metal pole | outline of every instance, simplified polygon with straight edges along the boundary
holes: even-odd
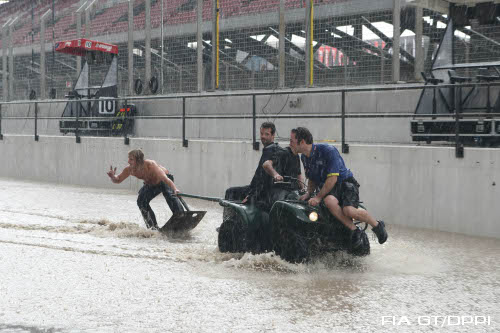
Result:
[[[384,77],[385,69],[385,57],[383,49],[383,42],[381,39],[380,43],[379,47],[380,47],[381,67],[380,74],[380,83],[383,84],[385,79]]]
[[[347,86],[348,76],[347,59],[347,57],[345,53],[343,53],[342,62],[343,60],[344,76],[344,86]]]
[[[312,86],[311,77],[311,68],[310,64],[313,56],[311,47],[312,41],[312,9],[311,0],[306,1],[305,24],[305,31],[306,35],[305,42],[305,86]]]
[[[3,88],[3,99],[5,102],[8,101],[8,79],[9,71],[7,70],[8,62],[7,64],[8,56],[8,52],[7,48],[8,44],[7,38],[8,34],[8,26],[10,22],[10,18],[1,28],[2,32],[2,66],[3,72],[2,76]]]
[[[182,92],[183,90],[183,65],[179,65],[179,90],[177,91]]]
[[[151,14],[151,0],[145,0],[145,30],[146,35],[145,42],[145,82],[147,86],[147,90],[150,91],[149,86],[149,82],[151,78]]]
[[[9,51],[9,78],[8,82],[9,90],[9,97],[12,101],[14,98],[14,65],[13,44],[13,31],[14,25],[17,21],[18,17],[16,17],[9,25],[9,45],[8,43]]]
[[[349,153],[349,146],[350,145],[346,144],[345,137],[345,119],[346,113],[345,106],[346,92],[342,90],[342,96],[341,101],[342,99],[341,114],[341,131],[342,149],[342,153]]]
[[[203,90],[203,59],[202,55],[203,50],[202,29],[202,25],[203,17],[202,19],[203,5],[203,0],[197,0],[197,91],[200,92]]]
[[[46,99],[46,58],[45,37],[46,19],[50,13],[51,10],[49,10],[41,17],[40,22],[41,28],[40,35],[40,44],[41,48],[40,59],[40,99]]]
[[[401,0],[393,0],[393,41],[392,46],[393,50],[392,59],[392,81],[396,82],[400,81],[400,26],[401,4]]]
[[[286,31],[285,24],[285,0],[280,0],[279,11],[279,80],[278,84],[279,88],[284,88],[285,84],[285,35]]]
[[[3,140],[2,127],[1,128],[2,118],[2,104],[0,104],[0,140]]]
[[[308,43],[309,51],[309,86],[311,87],[313,86],[314,70],[313,64],[314,62],[313,42],[314,30],[314,0],[310,0],[310,17],[309,38],[309,45]]]
[[[55,61],[55,0],[52,0],[52,61],[51,80],[51,91],[53,91],[54,87],[54,81]]]
[[[219,0],[215,0],[216,2],[216,45],[215,43],[216,49],[216,83],[215,88],[218,89],[219,87],[219,37],[220,39],[219,32],[219,17],[220,19],[219,10]]]
[[[186,99],[184,96],[182,99],[182,141],[183,147],[188,147],[188,141],[186,138]]]
[[[465,41],[464,40],[465,54],[465,63],[469,63],[470,61],[470,43]],[[465,75],[466,77],[470,77],[470,70],[471,69],[467,68],[465,70]]]
[[[133,73],[134,69],[133,62],[133,45],[134,41],[133,26],[133,6],[134,0],[129,0],[128,11],[128,73],[129,91],[129,95],[132,96],[134,95],[134,84],[133,80],[134,76]]]
[[[38,130],[37,132],[38,115],[38,103],[35,102],[34,106],[35,110],[35,120],[34,127],[34,137],[35,141],[39,141]]]
[[[459,119],[460,121],[460,115],[462,106],[461,103],[462,96],[461,95],[461,88],[460,86],[459,88],[457,83],[457,88],[453,88],[457,90],[455,94],[455,140],[456,158],[463,158],[464,156],[464,149],[460,142],[460,127],[459,129],[460,124]]]
[[[30,94],[31,93],[32,87],[33,74],[34,58],[34,1],[32,2],[31,11],[31,49],[32,47],[31,56],[30,76],[29,82],[29,86],[28,90]]]
[[[79,39],[83,36],[81,36],[82,21],[82,17],[81,13],[84,8],[87,4],[87,2],[86,2],[78,8],[76,12],[76,38]],[[77,59],[76,73],[78,77],[79,73],[80,74],[82,63],[81,57],[76,57]]]
[[[416,81],[422,81],[423,79],[421,73],[424,69],[424,49],[422,45],[423,29],[423,8],[417,6],[415,9],[416,14],[415,17],[415,53],[414,74]]]
[[[81,142],[79,132],[79,127],[80,129],[79,122],[79,116],[81,107],[81,103],[77,102],[76,116],[75,131],[76,143],[80,143]]]
[[[259,150],[259,144],[256,140],[256,96],[254,93],[252,96],[252,120],[253,126],[252,137],[253,149],[255,150]]]
[[[128,125],[123,127],[124,133],[124,144],[129,146],[130,142],[128,135],[128,128],[131,126],[128,126],[129,121],[128,119],[124,119],[124,124],[122,125],[125,125],[125,121],[127,124]],[[126,99],[124,100],[125,104],[124,105],[126,117],[130,116],[129,115],[129,110],[128,112],[129,107]],[[134,121],[133,117],[132,120],[133,121]]]
[[[164,61],[164,35],[164,0],[160,0],[161,2],[161,27],[160,31],[161,45],[161,59],[160,68],[161,74],[160,72],[161,91],[162,95],[164,92],[163,88],[164,82],[164,75],[163,71]]]
[[[213,22],[212,31],[212,89],[216,90],[219,85],[219,63],[218,65],[219,59],[219,53],[218,51],[219,47],[219,0],[213,0],[212,17],[212,24]]]

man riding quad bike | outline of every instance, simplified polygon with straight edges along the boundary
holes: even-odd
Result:
[[[294,263],[306,261],[312,257],[326,253],[338,251],[344,251],[359,256],[368,255],[370,251],[370,245],[366,233],[362,230],[361,245],[353,249],[350,244],[350,231],[332,216],[326,207],[322,204],[316,207],[309,206],[306,201],[299,201],[299,192],[294,185],[298,180],[290,177],[284,177],[284,181],[274,183],[270,196],[272,203],[256,202],[252,204],[241,204],[242,197],[238,197],[238,193],[228,190],[224,199],[219,202],[224,208],[222,225],[219,227],[218,244],[220,252],[242,252],[261,253],[273,251],[285,260]]]

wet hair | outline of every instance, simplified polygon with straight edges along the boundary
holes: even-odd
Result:
[[[135,149],[130,151],[129,150],[128,156],[133,158],[138,164],[143,164],[144,162],[144,154],[141,149]]]
[[[267,129],[271,129],[271,134],[273,135],[275,134],[276,128],[274,124],[275,123],[269,122],[264,122],[263,124],[262,122],[261,128]]]
[[[299,145],[301,141],[304,140],[306,144],[312,144],[313,142],[313,137],[309,130],[307,128],[303,127],[298,127],[291,130],[291,131],[295,136],[297,140],[297,142]]]

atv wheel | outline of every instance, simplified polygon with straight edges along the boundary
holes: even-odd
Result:
[[[238,215],[233,213],[228,216],[221,225],[219,229],[218,240],[218,246],[220,252],[228,252],[232,253],[239,252],[246,252],[246,245],[245,234],[243,230],[242,222]]]
[[[356,256],[366,256],[370,254],[370,245],[368,237],[365,231],[362,231],[361,238],[361,245],[355,249],[351,249],[347,252],[349,253]]]
[[[280,257],[289,262],[294,263],[300,263],[306,261],[309,257],[309,250],[307,244],[304,239],[292,231],[282,229],[281,233],[280,246],[281,250]]]

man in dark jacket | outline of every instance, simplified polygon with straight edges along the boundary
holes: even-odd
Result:
[[[271,159],[279,146],[278,144],[274,142],[276,128],[273,122],[264,122],[260,128],[260,138],[263,145],[262,154],[250,185],[241,187],[233,187],[226,190],[225,199],[242,200],[242,203],[252,203],[267,202],[268,198],[267,198],[270,188],[272,187],[273,179],[270,175],[266,173],[263,167],[264,162]]]

